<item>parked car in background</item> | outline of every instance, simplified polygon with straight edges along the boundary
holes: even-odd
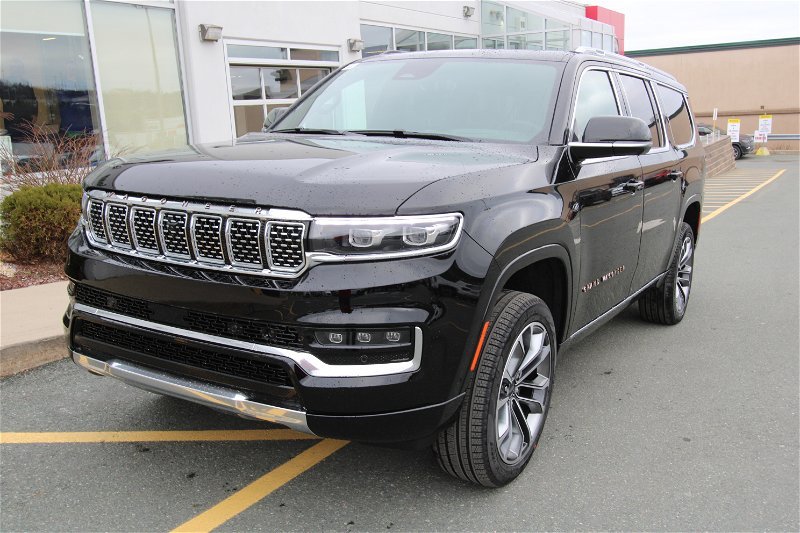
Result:
[[[754,139],[753,135],[741,134],[740,133],[738,142],[732,142],[735,160],[737,160],[747,154],[751,153],[755,150]],[[715,133],[720,136],[725,135],[719,128],[714,128],[706,124],[698,124],[698,134],[702,137]]]

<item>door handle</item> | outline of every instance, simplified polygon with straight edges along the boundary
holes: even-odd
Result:
[[[623,184],[623,189],[628,192],[635,193],[640,190],[644,189],[644,181],[632,179]]]
[[[671,172],[667,175],[672,179],[670,180],[674,181],[678,179],[683,178],[684,174],[681,170],[675,170]]]

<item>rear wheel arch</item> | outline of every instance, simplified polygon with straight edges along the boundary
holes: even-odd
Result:
[[[682,221],[687,223],[692,229],[695,242],[698,240],[701,220],[701,204],[699,200],[694,200],[689,203],[683,215]]]

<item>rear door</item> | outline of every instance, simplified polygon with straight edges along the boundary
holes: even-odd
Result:
[[[586,160],[577,165],[576,193],[573,205],[580,218],[580,284],[573,324],[574,328],[581,328],[629,296],[632,278],[636,270],[640,243],[639,230],[642,219],[643,192],[641,188],[641,166],[636,156],[625,156]],[[610,73],[593,67],[583,71],[579,82],[570,137],[573,141],[581,140],[587,121],[594,116],[622,115],[622,107]]]
[[[643,170],[644,196],[640,249],[638,265],[632,283],[631,291],[634,292],[665,271],[670,257],[681,206],[682,175],[677,154],[667,140],[663,121],[656,102],[653,88],[648,80],[631,74],[619,73],[618,77],[630,116],[639,118],[649,125],[653,141],[653,148],[646,154],[638,157]]]

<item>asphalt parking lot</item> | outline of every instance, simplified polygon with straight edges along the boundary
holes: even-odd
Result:
[[[290,530],[800,530],[799,496],[798,211],[798,156],[750,157],[738,162],[736,174],[710,183],[696,259],[692,297],[686,319],[674,328],[640,322],[635,305],[560,358],[551,412],[539,447],[525,473],[514,484],[499,490],[478,489],[440,473],[432,454],[313,439],[261,423],[234,418],[195,405],[133,389],[111,379],[89,376],[66,359],[0,382],[0,531],[49,531]]]

